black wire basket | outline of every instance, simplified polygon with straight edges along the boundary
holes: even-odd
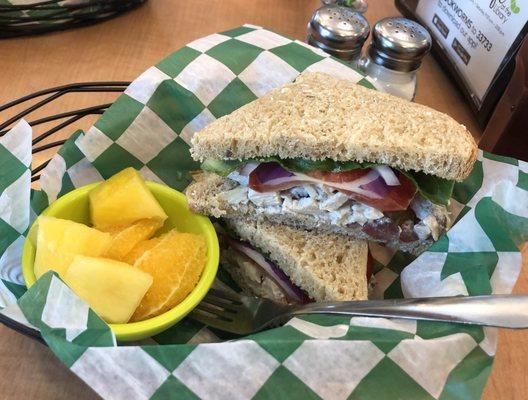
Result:
[[[32,144],[32,154],[48,151],[43,159],[38,165],[32,165],[32,182],[37,182],[40,178],[40,173],[49,162],[51,158],[65,141],[67,137],[73,133],[75,128],[87,129],[91,124],[90,118],[102,114],[112,103],[101,103],[100,97],[113,93],[117,95],[125,90],[130,83],[125,81],[114,81],[112,82],[94,82],[74,83],[42,90],[9,102],[0,106],[0,137],[6,134],[13,125],[22,118],[25,118],[33,129],[34,133]],[[77,109],[50,114],[46,109],[69,96],[81,96],[85,98],[90,94],[91,105]],[[0,315],[0,322],[12,329],[42,342],[41,336],[39,332],[1,314]],[[39,114],[38,119],[33,116]]]
[[[134,8],[146,2],[148,0],[56,0],[40,1],[36,0],[31,4],[0,4],[0,38],[6,38],[43,33],[57,30],[61,30],[88,25],[109,19]],[[14,0],[7,1],[16,3]]]

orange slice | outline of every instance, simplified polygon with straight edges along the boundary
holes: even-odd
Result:
[[[132,265],[146,252],[154,247],[163,240],[163,234],[162,236],[156,237],[148,240],[144,240],[138,243],[123,257],[122,261]]]
[[[121,228],[111,228],[110,230],[113,236],[111,244],[104,256],[113,259],[120,261],[124,261],[124,257],[140,242],[152,237],[157,230],[164,224],[158,219],[144,219],[138,221],[127,227]]]
[[[197,283],[205,265],[207,254],[206,242],[204,236],[188,233],[180,233],[176,231],[169,231],[161,241],[137,259],[134,266],[150,274],[153,278],[153,283],[145,295],[130,321],[140,321],[164,313],[178,304],[191,292]]]

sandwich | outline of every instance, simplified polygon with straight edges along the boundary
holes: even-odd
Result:
[[[371,272],[368,266],[368,244],[363,241],[357,241],[343,235],[312,233],[285,226],[278,226],[265,221],[250,221],[239,219],[225,219],[218,230],[221,247],[221,264],[237,285],[248,294],[284,303],[299,303],[354,300],[367,300],[367,277]]]
[[[469,175],[477,155],[477,147],[473,138],[466,128],[445,114],[385,93],[379,92],[321,73],[303,73],[294,82],[272,90],[262,97],[213,122],[193,136],[191,151],[193,158],[201,162],[201,170],[186,192],[191,209],[210,216],[268,222],[321,233],[346,235],[359,240],[375,241],[395,249],[417,254],[422,252],[449,228],[450,222],[447,208],[455,181],[462,181]]]

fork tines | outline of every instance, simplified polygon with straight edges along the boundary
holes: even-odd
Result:
[[[232,321],[235,314],[240,311],[240,309],[243,304],[240,298],[236,293],[232,293],[211,288],[205,297],[194,310],[193,312],[203,313],[205,317],[220,319],[226,321]]]

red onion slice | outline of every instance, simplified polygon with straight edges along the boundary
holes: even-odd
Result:
[[[253,170],[249,176],[249,182],[248,186],[252,189],[258,192],[274,192],[291,188],[292,187],[297,186],[303,183],[301,178],[298,178],[296,174],[286,170],[280,164],[273,162],[261,163],[258,167]]]
[[[370,170],[369,172],[360,178],[349,182],[333,182],[317,179],[303,174],[297,173],[296,176],[304,181],[322,184],[346,192],[351,192],[359,194],[372,199],[380,199],[384,197],[379,194],[380,190],[378,187],[376,191],[371,190],[369,184],[377,180],[380,176],[376,170]]]
[[[249,176],[259,165],[259,163],[254,162],[252,163],[247,163],[243,166],[239,172],[240,175],[245,176]]]
[[[377,166],[373,168],[379,173],[379,174],[383,179],[388,186],[396,186],[400,185],[400,182],[395,173],[390,167],[386,166]]]
[[[280,190],[284,190],[307,183],[312,183],[325,185],[342,191],[356,193],[363,196],[374,199],[381,199],[389,190],[382,190],[381,185],[386,186],[377,170],[371,169],[359,178],[349,181],[330,181],[317,178],[300,173],[293,173],[284,169],[280,164],[273,162],[261,164],[250,173],[249,180],[249,187],[254,190],[260,192],[275,192]],[[378,181],[375,185],[370,186],[369,184]]]
[[[389,195],[390,189],[386,184],[384,180],[381,176],[378,176],[378,178],[360,186],[360,188],[364,190],[369,192],[374,193],[381,199]]]
[[[285,273],[273,263],[267,259],[250,245],[247,243],[232,238],[228,236],[224,236],[227,242],[232,248],[248,257],[266,273],[278,286],[281,289],[288,301],[304,304],[312,301],[299,287],[295,285]]]
[[[270,183],[281,180],[295,176],[295,173],[289,171],[285,169],[279,164],[274,162],[268,163],[261,163],[253,172],[259,179],[263,183]]]

